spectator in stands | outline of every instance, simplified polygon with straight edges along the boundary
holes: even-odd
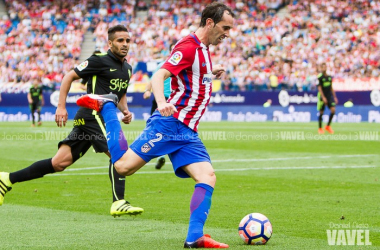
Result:
[[[270,77],[274,75],[278,78],[278,89],[284,89],[301,91],[316,90],[317,65],[325,61],[336,80],[349,78],[380,77],[380,26],[380,1],[363,0],[359,1],[327,0],[314,1],[306,0],[289,1],[277,0],[237,1],[225,0],[238,14],[237,26],[230,32],[231,36],[216,47],[209,47],[215,64],[224,63],[228,65],[226,79],[222,80],[223,89],[234,90],[270,90]],[[199,13],[203,10],[199,1],[162,1],[152,0],[149,4],[144,1],[84,1],[48,2],[46,7],[41,1],[17,1],[5,0],[9,15],[8,19],[0,20],[0,67],[1,73],[0,80],[7,83],[14,82],[18,67],[23,77],[18,84],[23,85],[27,83],[33,73],[42,72],[48,75],[53,74],[64,74],[77,65],[84,32],[88,29],[94,32],[97,47],[107,51],[107,40],[104,34],[107,28],[116,24],[126,22],[135,40],[127,59],[134,68],[138,62],[161,61],[169,54],[169,45],[175,43],[184,35],[195,30],[200,21]],[[56,81],[49,79],[53,88]],[[29,89],[21,87],[16,89]]]

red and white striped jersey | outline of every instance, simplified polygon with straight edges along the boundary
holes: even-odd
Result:
[[[200,120],[205,111],[210,99],[212,91],[212,64],[208,47],[201,43],[194,33],[192,33],[179,41],[174,47],[170,57],[166,61],[162,67],[166,69],[172,73],[171,84],[172,91],[168,101],[175,106],[178,112],[173,114],[173,116],[195,131],[196,131]]]

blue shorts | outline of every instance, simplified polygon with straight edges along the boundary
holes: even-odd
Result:
[[[211,162],[210,158],[204,145],[198,136],[198,133],[194,131],[177,119],[171,116],[167,117],[162,116],[157,110],[147,121],[146,127],[141,134],[130,146],[131,149],[145,161],[148,162],[152,159],[160,156],[168,154],[173,166],[176,176],[183,178],[187,178],[190,176],[181,167],[198,162]]]

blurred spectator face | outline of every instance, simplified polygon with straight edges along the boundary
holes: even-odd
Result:
[[[130,45],[131,39],[128,32],[122,31],[118,31],[117,33],[116,31],[113,37],[113,40],[108,40],[108,44],[112,53],[119,57],[120,58],[124,58],[128,53]]]

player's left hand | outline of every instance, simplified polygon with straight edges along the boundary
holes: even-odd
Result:
[[[177,112],[178,112],[176,108],[173,104],[164,102],[162,103],[157,103],[158,106],[157,109],[159,111],[161,115],[167,117],[172,115]]]
[[[334,97],[335,104],[338,104],[338,98],[336,97]]]
[[[125,124],[129,124],[132,120],[132,113],[127,110],[124,110],[123,112],[124,116],[121,121]]]
[[[225,71],[224,67],[220,64],[216,64],[218,65],[214,65],[213,68],[212,72],[215,76],[216,78],[220,78],[220,77]]]

